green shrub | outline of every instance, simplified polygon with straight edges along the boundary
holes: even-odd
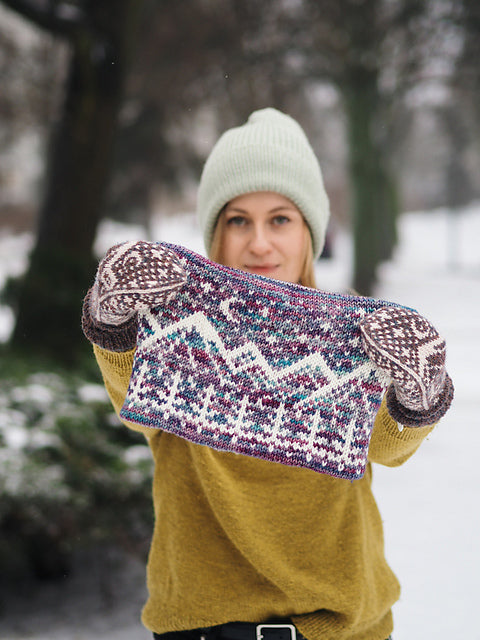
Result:
[[[60,370],[25,372],[24,364],[2,358],[2,372],[0,380],[0,542],[0,575],[5,579],[31,573],[43,578],[68,574],[70,556],[75,547],[107,542],[141,552],[146,550],[152,524],[151,483],[153,465],[149,449],[144,438],[121,425],[114,413],[102,384],[98,381],[92,382],[83,376]]]

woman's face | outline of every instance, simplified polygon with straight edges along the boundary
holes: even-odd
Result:
[[[222,263],[227,266],[287,282],[299,282],[305,260],[307,243],[311,241],[309,231],[302,215],[295,205],[287,198],[274,192],[254,192],[237,197],[229,202],[223,212],[221,247]]]

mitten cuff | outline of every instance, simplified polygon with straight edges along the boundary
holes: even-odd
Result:
[[[90,289],[85,296],[82,313],[82,329],[84,334],[89,341],[106,350],[116,352],[125,352],[135,347],[137,336],[138,323],[136,314],[126,322],[120,325],[110,325],[99,322],[95,320],[91,311],[90,301],[92,293],[92,289]]]
[[[445,414],[449,408],[453,399],[454,393],[454,388],[453,383],[447,372],[445,379],[444,387],[436,403],[430,409],[423,411],[416,411],[405,407],[398,401],[393,383],[390,385],[387,391],[386,396],[387,409],[391,417],[404,426],[415,427],[420,427],[433,424],[439,421]]]

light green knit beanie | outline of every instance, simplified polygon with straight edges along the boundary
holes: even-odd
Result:
[[[293,118],[272,108],[267,108],[252,113],[244,125],[226,131],[218,140],[205,163],[198,190],[197,212],[207,251],[210,247],[214,228],[219,213],[228,202],[237,196],[259,191],[273,191],[290,199],[302,213],[309,226],[312,235],[314,256],[318,256],[323,248],[329,215],[329,201],[324,187],[320,166],[303,130]]]

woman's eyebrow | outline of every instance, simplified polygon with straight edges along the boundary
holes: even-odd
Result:
[[[284,205],[280,205],[268,210],[269,214],[278,212],[283,211],[296,211],[296,208],[294,206]],[[226,213],[231,211],[248,215],[249,211],[240,207],[234,206],[228,206],[224,209]]]
[[[269,210],[269,213],[275,213],[281,211],[296,211],[296,208],[292,206],[286,205],[281,205],[279,206],[272,208],[274,209]]]
[[[248,214],[248,211],[243,209],[239,207],[233,207],[227,206],[225,210],[225,212],[229,212],[231,211],[239,213]]]

